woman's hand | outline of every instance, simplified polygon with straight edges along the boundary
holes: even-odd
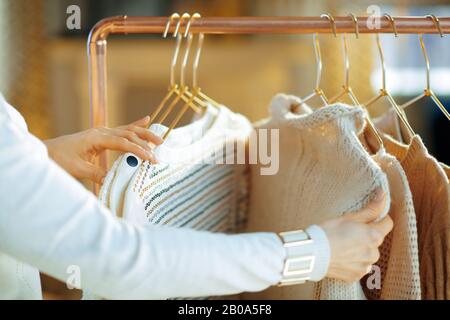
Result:
[[[375,222],[385,208],[386,202],[385,194],[379,190],[373,201],[363,209],[357,212],[347,214],[339,218],[327,221],[320,225],[327,235],[329,240],[331,251],[330,263],[327,277],[343,280],[347,282],[354,282],[359,280],[365,275],[370,272],[373,264],[378,261],[380,254],[378,248],[382,243],[386,235],[392,230],[393,226],[392,219],[388,216],[379,221]]]
[[[81,179],[86,178],[101,184],[107,172],[104,169],[94,165],[94,159],[102,152],[106,150],[112,150],[132,153],[144,160],[155,162],[155,160],[151,150],[154,145],[158,145],[162,143],[162,139],[146,129],[149,123],[150,119],[148,116],[129,125],[115,128],[95,128],[80,132],[75,134],[59,137],[55,139],[43,141],[47,147],[49,155],[54,161],[76,178]]]

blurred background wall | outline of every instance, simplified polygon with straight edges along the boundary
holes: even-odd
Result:
[[[115,15],[141,15],[168,16],[174,12],[198,12],[205,16],[317,16],[327,11],[335,15],[367,15],[367,8],[372,5],[379,6],[381,14],[402,15],[423,15],[431,13],[441,16],[450,16],[450,5],[447,0],[366,1],[328,0],[254,0],[250,1],[232,0],[115,0],[0,0],[0,92],[24,115],[32,132],[41,139],[75,132],[89,127],[88,73],[86,51],[86,42],[89,31],[96,22],[105,17]],[[311,35],[275,35],[211,36],[207,34],[199,71],[200,85],[209,96],[254,120],[266,116],[268,103],[273,95],[279,92],[291,93],[301,96],[313,91],[315,79],[315,61]],[[110,38],[108,50],[108,73],[109,125],[115,125],[127,123],[151,112],[166,93],[169,79],[169,66],[174,46],[174,39],[162,39],[161,35],[116,37]],[[425,87],[424,61],[416,35],[403,36],[382,35],[388,71],[388,85],[397,100],[401,102],[421,93]],[[359,100],[364,102],[375,95],[380,86],[379,62],[374,35],[361,35],[358,40],[352,35],[348,35],[351,71],[350,82]],[[449,134],[449,124],[435,106],[426,99],[406,111],[414,129],[421,134],[431,153],[443,162],[450,163],[449,145],[444,140]],[[450,106],[450,37],[441,38],[434,36],[425,36],[431,62],[432,86],[446,106]],[[328,96],[334,96],[340,89],[344,80],[342,46],[341,39],[323,34],[320,38],[324,65],[322,87]],[[78,298],[79,292],[69,291],[52,280],[43,278],[48,297]],[[81,8],[81,30],[69,30],[66,26],[66,8],[74,3]],[[380,102],[369,110],[375,115],[382,113],[388,106]]]

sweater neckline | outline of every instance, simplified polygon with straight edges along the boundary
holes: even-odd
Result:
[[[301,130],[314,128],[325,124],[338,118],[347,117],[354,119],[355,130],[357,134],[360,134],[364,128],[365,124],[365,112],[360,106],[350,106],[342,103],[338,103],[328,106],[313,110],[303,103],[302,103],[300,98],[292,95],[278,94],[273,98],[269,109],[272,117],[272,121],[294,127]],[[301,113],[292,112],[294,108],[301,110]]]
[[[187,125],[173,129],[165,141],[154,149],[154,153],[158,161],[165,163],[176,163],[186,161],[199,155],[200,150],[205,150],[214,145],[217,136],[224,128],[227,120],[227,116],[230,112],[226,107],[222,106],[218,108],[208,105],[205,114],[199,119]],[[163,136],[168,129],[167,125],[155,124],[148,129],[159,136]]]

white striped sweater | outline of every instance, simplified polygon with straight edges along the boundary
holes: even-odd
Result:
[[[233,113],[223,106],[218,110],[210,106],[202,118],[185,127],[174,129],[163,144],[154,150],[159,163],[155,164],[140,159],[129,153],[120,156],[111,168],[99,193],[99,200],[118,216],[138,225],[158,224],[216,232],[232,233],[242,230],[246,222],[248,205],[249,169],[247,164],[228,164],[231,159],[237,162],[238,146],[245,147],[253,125],[242,115]],[[154,125],[149,129],[162,136],[167,128],[161,125]],[[99,299],[85,292],[83,299]],[[209,128],[204,127],[211,121]]]

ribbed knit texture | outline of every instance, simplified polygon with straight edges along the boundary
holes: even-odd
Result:
[[[366,277],[361,280],[367,299],[396,300],[421,300],[421,294],[419,266],[418,241],[416,218],[412,196],[406,175],[399,161],[394,156],[387,154],[383,149],[374,158],[388,177],[391,199],[391,206],[388,214],[392,219],[394,223],[394,228],[385,238],[380,250],[380,258],[375,265],[379,267],[380,273],[372,274]],[[379,149],[375,141],[372,134],[366,129],[365,134],[361,135],[361,141],[367,144],[367,148],[373,151]],[[381,288],[375,288],[371,287],[376,281],[377,276],[381,276]]]
[[[270,109],[271,118],[257,124],[259,128],[279,129],[280,138],[279,147],[280,165],[277,175],[260,176],[260,164],[251,166],[251,178],[252,182],[248,231],[282,231],[300,229],[362,208],[371,200],[376,189],[380,187],[386,191],[388,205],[382,215],[387,214],[390,202],[388,182],[385,175],[361,144],[357,137],[364,127],[364,111],[360,108],[338,104],[323,108],[313,112],[305,107],[304,114],[295,114],[291,112],[291,106],[300,104],[297,97],[278,95],[273,99]],[[245,294],[244,298],[257,299],[365,299],[360,282],[348,283],[337,280],[326,278],[318,283],[308,282],[304,284],[290,287],[272,288],[257,294]]]
[[[420,274],[422,299],[450,299],[450,215],[449,182],[447,175],[436,159],[429,155],[427,150],[419,136],[413,136],[409,145],[402,144],[386,134],[383,139],[387,151],[393,155],[400,161],[408,179],[413,199],[417,221],[419,252]]]
[[[243,206],[246,198],[240,191],[245,191],[245,188],[240,188],[241,179],[245,179],[245,172],[242,166],[207,164],[176,165],[152,165],[145,161],[141,166],[138,173],[132,180],[130,184],[131,192],[125,199],[125,207],[124,218],[134,221],[144,220],[143,222],[212,231],[217,232],[231,232],[236,231],[239,217],[240,217],[239,208]],[[138,206],[127,204],[131,201],[139,201]]]
[[[245,145],[251,131],[252,127],[246,118],[227,109],[223,106],[210,132],[206,132],[202,138],[194,143],[203,142],[202,147],[190,154],[179,152],[177,148],[172,148],[165,153],[161,153],[162,158],[158,164],[154,165],[147,161],[143,162],[131,180],[125,195],[124,218],[134,222],[167,225],[219,232],[235,232],[245,222],[248,198],[248,184],[249,170],[248,165],[225,164],[227,160],[236,158],[237,149],[232,147],[237,143]],[[186,160],[179,163],[168,163],[164,157],[169,151],[172,158],[177,157]],[[189,150],[189,145],[179,149],[184,151]]]

